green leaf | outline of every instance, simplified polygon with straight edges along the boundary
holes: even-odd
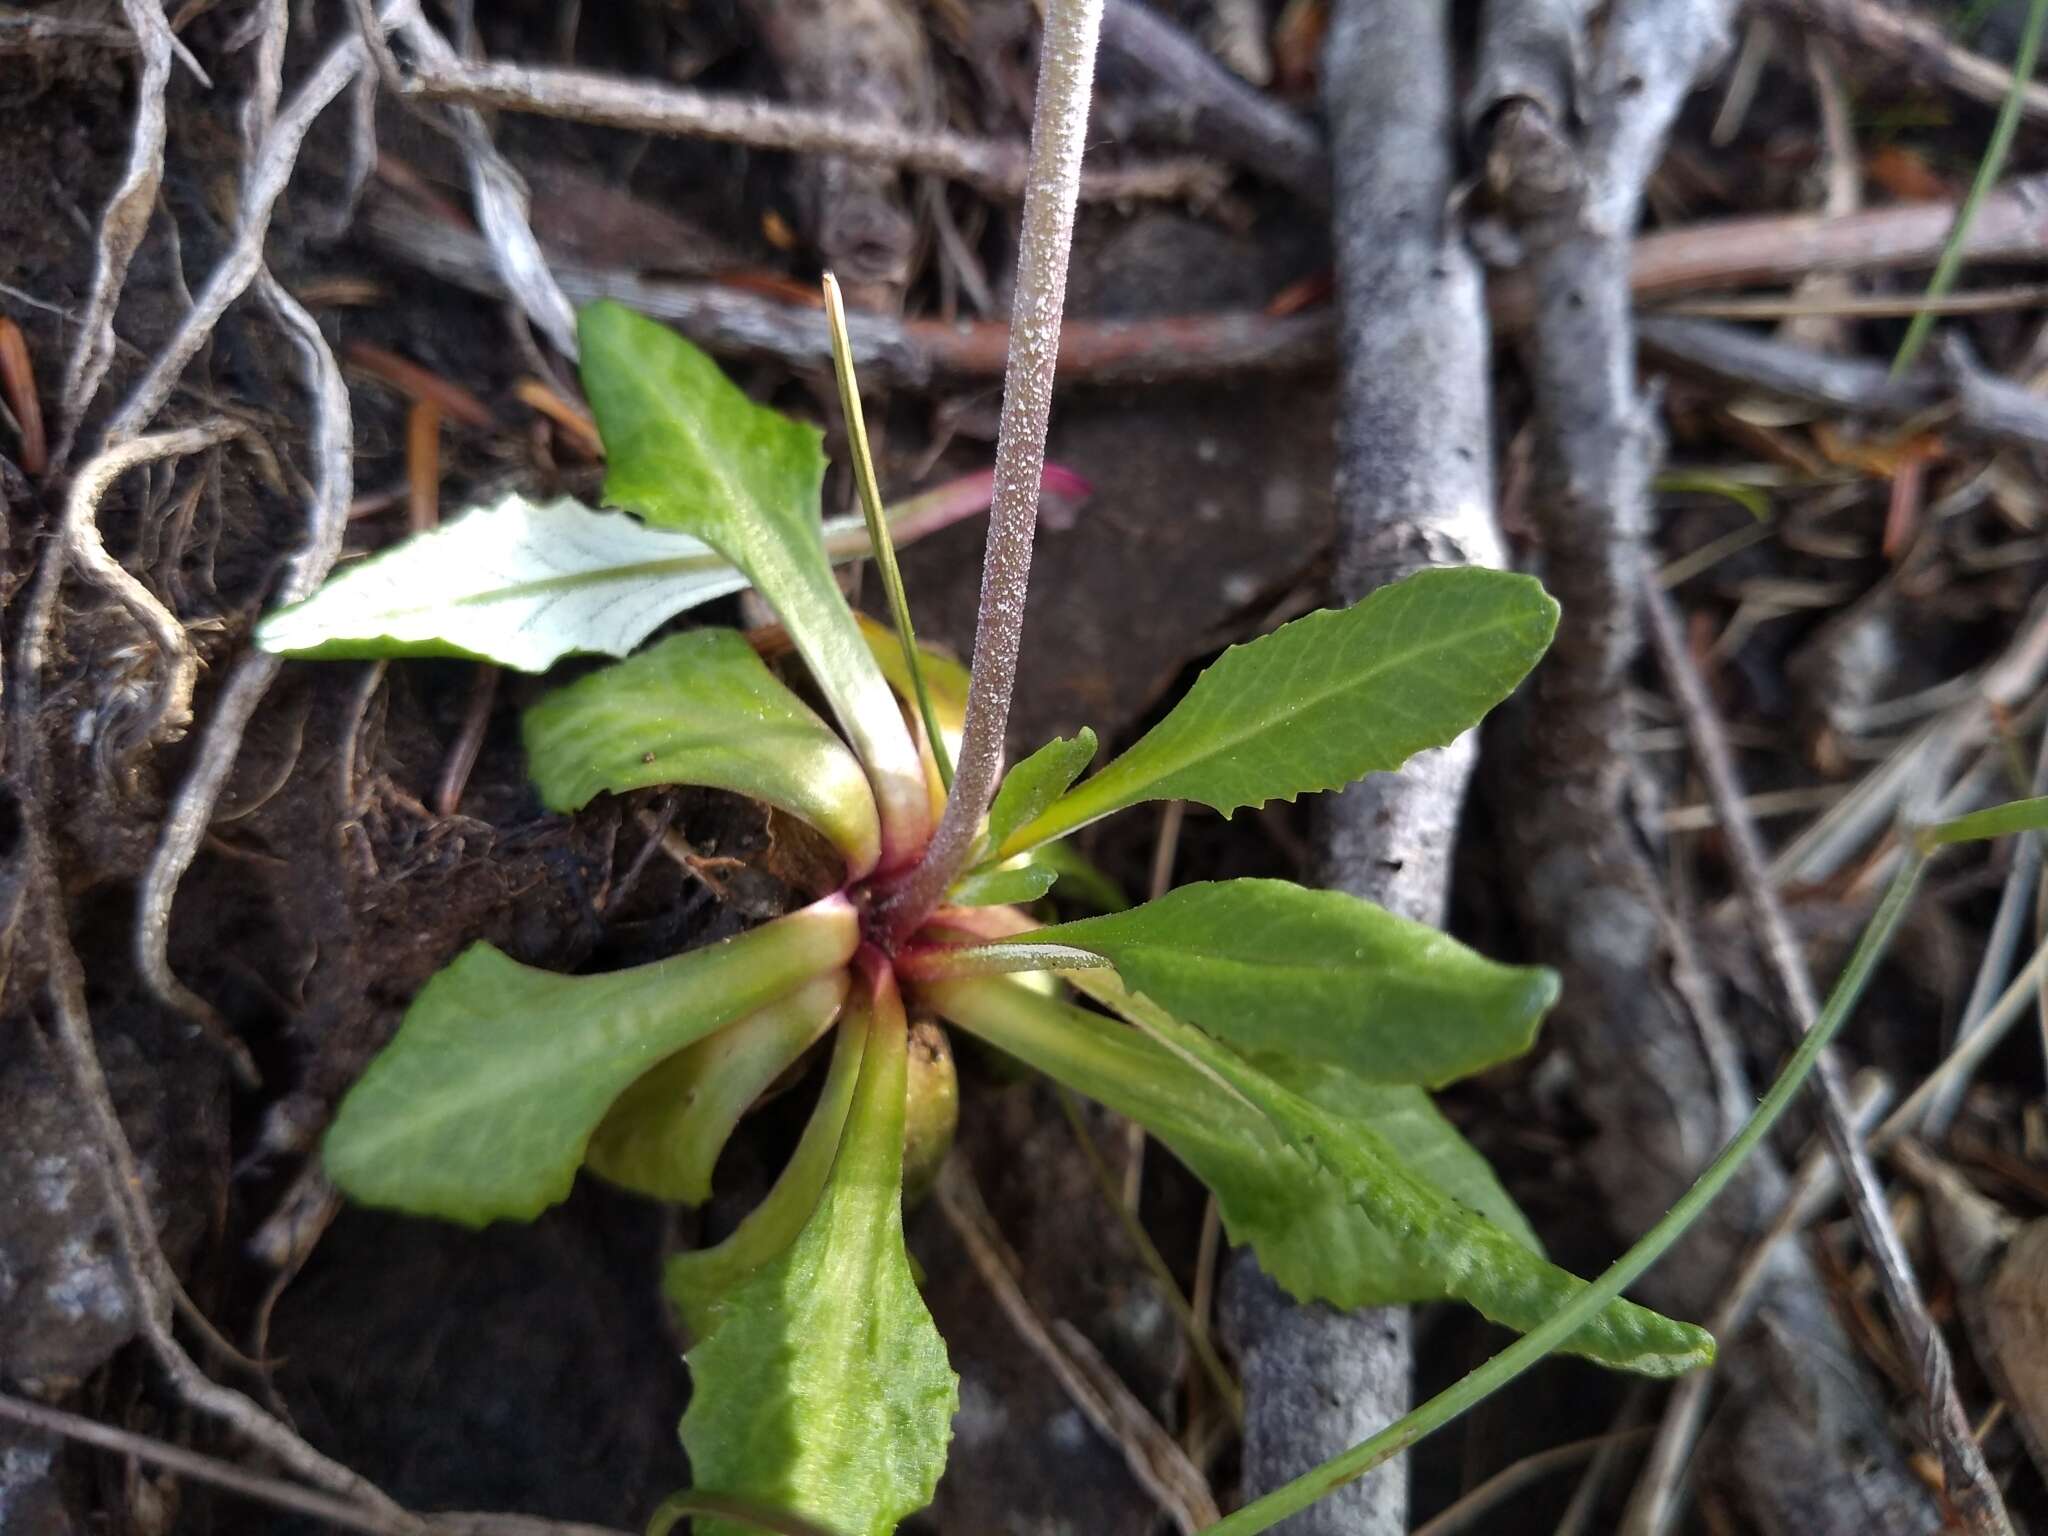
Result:
[[[1017,828],[1033,820],[1070,788],[1077,777],[1089,766],[1097,753],[1097,738],[1092,730],[1083,726],[1074,738],[1057,738],[1042,746],[1006,774],[988,813],[986,841],[990,848],[1000,847]]]
[[[668,328],[609,302],[598,302],[578,315],[583,379],[607,452],[606,500],[655,524],[694,534],[730,558],[775,609],[875,784],[882,822],[885,867],[895,868],[920,854],[930,827],[929,799],[921,764],[901,712],[833,580],[820,529],[820,491],[825,464],[819,431],[752,402],[707,355]]]
[[[585,1157],[589,1167],[607,1180],[656,1199],[697,1205],[710,1198],[714,1165],[742,1114],[827,1030],[840,1011],[848,985],[847,973],[839,971],[813,980],[781,1000],[726,1027],[673,1056],[633,1083],[611,1108],[591,1140]]]
[[[1334,1065],[1300,1060],[1277,1053],[1259,1053],[1247,1057],[1257,1069],[1333,1114],[1354,1117],[1383,1136],[1409,1172],[1454,1200],[1481,1213],[1532,1253],[1543,1255],[1542,1242],[1487,1161],[1440,1111],[1428,1092],[1416,1086],[1372,1083]]]
[[[952,887],[946,898],[947,904],[958,907],[1024,904],[1040,899],[1060,877],[1058,871],[1038,862],[1014,866],[994,866],[970,872]]]
[[[859,943],[859,917],[845,897],[837,895],[734,938],[649,965],[599,976],[569,977],[518,964],[487,944],[473,945],[422,989],[393,1039],[344,1098],[323,1146],[327,1174],[358,1201],[480,1226],[497,1218],[529,1218],[566,1196],[589,1139],[617,1096],[666,1057],[847,962]]]
[[[893,980],[881,971],[871,1000],[857,987],[848,1022],[869,1034],[833,1169],[806,1224],[789,1249],[727,1293],[714,1330],[689,1351],[694,1393],[680,1427],[697,1488],[790,1512],[847,1536],[887,1536],[900,1519],[929,1502],[943,1468],[959,1384],[915,1283],[903,1244],[901,1207],[906,1085],[906,1022]],[[701,1528],[723,1532],[741,1528],[701,1521]]]
[[[1340,1065],[1370,1081],[1440,1086],[1526,1052],[1559,987],[1547,969],[1498,965],[1436,930],[1340,892],[1308,889],[1283,880],[1241,879],[1188,885],[1127,911],[1033,930],[1027,940],[1091,951],[1108,958],[1127,983],[1179,1016],[1246,1051],[1275,1050]]]
[[[583,377],[606,450],[606,499],[637,512],[652,524],[688,532],[723,550],[745,569],[760,554],[815,548],[820,557],[819,500],[825,461],[822,431],[754,402],[728,378],[710,356],[663,325],[606,300],[586,306],[578,315]]]
[[[538,673],[572,652],[625,656],[663,621],[691,607],[745,589],[748,579],[707,543],[686,534],[650,527],[623,513],[593,511],[568,498],[537,502],[515,494],[473,510],[343,570],[309,598],[271,613],[257,626],[258,647],[284,655],[337,659],[432,655],[469,657]]]
[[[1557,606],[1532,578],[1479,567],[1425,570],[1376,591],[1349,609],[1313,613],[1227,652],[1202,674],[1184,699],[1131,749],[1001,841],[996,852],[1005,858],[1143,800],[1188,798],[1222,812],[1345,785],[1371,772],[1394,769],[1417,751],[1451,742],[1511,692],[1546,649],[1556,624]]]
[[[1064,905],[1106,912],[1126,911],[1132,903],[1122,886],[1096,864],[1077,851],[1069,841],[1044,844],[1032,852],[1032,863],[1053,869],[1059,877],[1059,902]]]
[[[1214,1190],[1233,1240],[1252,1242],[1268,1272],[1297,1295],[1347,1306],[1445,1296],[1461,1300],[1495,1321],[1525,1332],[1555,1311],[1585,1283],[1545,1261],[1514,1234],[1459,1199],[1477,1200],[1476,1169],[1449,1140],[1456,1132],[1413,1115],[1414,1100],[1360,1100],[1386,1122],[1326,1108],[1098,971],[1075,977],[1142,1024],[1144,1035],[1034,993],[1018,982],[983,979],[920,985],[917,997],[949,1020],[1149,1128]],[[1702,1331],[1617,1300],[1565,1347],[1605,1364],[1656,1376],[1676,1375],[1711,1359],[1713,1341]],[[1463,1187],[1449,1193],[1410,1164],[1403,1148],[1417,1151]],[[1344,1085],[1319,1071],[1303,1085],[1336,1095]]]
[[[1502,1325],[1525,1333],[1558,1312],[1586,1282],[1534,1256],[1498,1226],[1442,1195],[1405,1165],[1385,1136],[1356,1118],[1329,1109],[1254,1067],[1231,1049],[1143,998],[1134,995],[1117,1004],[1141,1028],[1184,1059],[1214,1074],[1260,1112],[1294,1149],[1338,1180],[1351,1200],[1418,1266],[1439,1276],[1447,1293]],[[1561,1347],[1594,1360],[1655,1377],[1674,1376],[1712,1362],[1715,1343],[1704,1330],[1618,1299]],[[1076,979],[1104,995],[1091,971]]]
[[[873,870],[880,850],[876,807],[866,774],[833,731],[768,669],[743,636],[726,629],[701,629],[669,637],[647,650],[545,695],[524,713],[523,732],[530,769],[544,804],[556,811],[575,811],[597,795],[663,784],[707,785],[743,794],[781,808],[825,833],[846,857],[851,879]]]
[[[1924,850],[1971,841],[1991,839],[2022,832],[2048,830],[2048,796],[2009,802],[1970,813],[1924,827],[1918,832],[1918,841]]]
[[[1338,1178],[1303,1158],[1245,1099],[1141,1032],[1030,990],[1022,982],[941,982],[919,987],[916,995],[950,1020],[1038,1070],[1143,1125],[1214,1192],[1230,1240],[1254,1247],[1265,1271],[1297,1298],[1348,1307],[1441,1301],[1450,1293],[1441,1274],[1375,1227]],[[1537,1239],[1484,1160],[1436,1110],[1421,1089],[1347,1081],[1339,1069],[1310,1066],[1296,1079],[1304,1092],[1345,1096],[1348,1111],[1381,1130],[1417,1178],[1490,1218],[1528,1249],[1540,1254]]]
[[[663,1271],[663,1292],[678,1312],[691,1339],[701,1342],[715,1330],[724,1300],[737,1285],[788,1249],[812,1214],[834,1164],[857,1083],[868,1036],[866,1022],[842,1015],[826,1079],[797,1148],[768,1194],[719,1245],[672,1255]]]

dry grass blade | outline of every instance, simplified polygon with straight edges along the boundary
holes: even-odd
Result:
[[[48,452],[43,419],[31,355],[20,327],[10,318],[0,315],[0,388],[19,428],[20,438],[19,466],[30,476],[40,476],[48,466]]]
[[[441,411],[434,398],[418,398],[408,412],[406,433],[407,517],[408,530],[415,534],[434,529],[439,523],[440,460],[439,445]]]
[[[1618,1430],[1553,1447],[1523,1458],[1497,1472],[1412,1532],[1410,1536],[1450,1536],[1472,1528],[1476,1522],[1513,1494],[1559,1470],[1592,1458],[1610,1446],[1634,1446],[1649,1434],[1647,1426]]]
[[[458,105],[451,112],[469,173],[477,221],[489,248],[494,269],[522,313],[566,357],[578,356],[575,313],[539,247],[528,220],[529,195],[525,184],[495,146],[481,113],[472,106]],[[452,47],[424,17],[416,0],[397,0],[389,12],[415,53],[418,67],[431,70],[461,67]]]
[[[2001,105],[2016,88],[2014,71],[1996,61],[1973,52],[1952,41],[1936,23],[1874,0],[1772,0],[1772,6],[1798,25],[1823,31],[1854,48],[1896,62],[1923,79],[1992,106]],[[2021,77],[2016,89],[2025,114],[2034,121],[2048,122],[2048,88]]]
[[[232,240],[177,328],[107,426],[107,440],[113,443],[144,429],[162,408],[188,364],[212,332],[229,305],[247,291],[264,265],[263,244],[274,209],[290,178],[305,136],[314,121],[364,67],[364,47],[359,39],[349,38],[338,44],[310,71],[292,98],[281,108],[245,171],[242,184],[240,215]]]
[[[1830,1052],[1819,1059],[1816,1080],[1823,1129],[1839,1166],[1865,1249],[1876,1270],[1896,1327],[1923,1370],[1920,1382],[1928,1428],[1943,1467],[1949,1500],[1974,1531],[2010,1532],[2010,1519],[1955,1388],[1945,1340],[1931,1317],[1869,1155],[1856,1128],[1847,1086],[1838,1063]],[[1651,642],[1677,700],[1712,802],[1718,812],[1735,884],[1744,901],[1780,1005],[1799,1035],[1813,1030],[1821,1002],[1768,871],[1762,844],[1745,804],[1736,766],[1716,709],[1686,647],[1682,623],[1672,603],[1647,571],[1641,585]]]
[[[416,401],[432,401],[447,418],[480,431],[494,430],[497,424],[489,407],[468,389],[385,348],[360,340],[346,342],[341,354],[348,366],[368,373]]]
[[[335,1528],[367,1532],[374,1536],[407,1536],[422,1529],[417,1522],[394,1520],[348,1502],[275,1478],[251,1473],[231,1463],[71,1413],[0,1393],[0,1419],[114,1452],[279,1509],[311,1517]]]
[[[1121,1193],[1088,1126],[1080,1102],[1063,1086],[1057,1090],[1059,1101],[1098,1187],[1175,1318],[1189,1346],[1235,1422],[1241,1427],[1244,1419],[1244,1396],[1217,1352],[1202,1315],[1183,1294],[1170,1269],[1138,1217],[1127,1191]],[[1139,1141],[1133,1156],[1142,1156],[1143,1142]]]
[[[1703,1423],[1714,1381],[1709,1373],[1697,1373],[1678,1383],[1670,1396],[1647,1461],[1616,1536],[1663,1536],[1679,1509],[1681,1486]],[[1800,1164],[1776,1219],[1751,1248],[1727,1288],[1725,1298],[1706,1326],[1717,1339],[1733,1338],[1747,1324],[1778,1245],[1816,1218],[1839,1188],[1839,1167],[1829,1150],[1817,1147]],[[1852,1121],[1860,1134],[1883,1110],[1890,1098],[1890,1086],[1881,1076],[1865,1073],[1856,1084]]]
[[[57,444],[51,460],[59,470],[67,462],[76,434],[112,361],[115,344],[113,322],[130,263],[147,229],[162,178],[166,125],[165,94],[173,60],[174,40],[157,0],[122,0],[122,9],[143,59],[128,165],[107,206],[99,226],[92,287],[67,366],[59,410]]]
[[[121,475],[146,463],[193,454],[238,434],[243,428],[223,417],[205,424],[125,442],[104,451],[81,468],[70,485],[60,527],[59,552],[50,557],[76,566],[86,577],[118,600],[149,636],[159,652],[162,670],[153,707],[132,735],[137,745],[180,734],[191,719],[191,699],[199,662],[179,620],[144,585],[108,554],[95,521],[100,502]]]
[[[211,1004],[183,984],[171,969],[168,953],[170,915],[178,884],[195,856],[235,762],[244,733],[281,666],[280,659],[259,651],[244,654],[216,701],[190,768],[167,809],[154,853],[140,883],[136,929],[136,962],[146,983],[164,1003],[198,1022],[228,1051],[244,1081],[254,1080],[254,1063]],[[261,292],[302,354],[313,410],[314,497],[309,508],[307,543],[290,562],[278,596],[284,603],[300,599],[317,587],[338,560],[352,491],[352,427],[348,396],[337,364],[311,315],[265,272]]]

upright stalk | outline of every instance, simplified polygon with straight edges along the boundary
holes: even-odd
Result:
[[[886,899],[883,912],[888,935],[899,940],[921,924],[963,867],[997,784],[1020,645],[1097,43],[1105,0],[1047,0],[1040,52],[1040,67],[982,588],[959,762],[943,815],[921,862]]]

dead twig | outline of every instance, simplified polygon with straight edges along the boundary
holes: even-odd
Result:
[[[1181,1449],[1076,1331],[1057,1322],[1048,1327],[1015,1278],[1015,1261],[960,1156],[947,1160],[934,1191],[940,1209],[1012,1327],[1058,1380],[1074,1403],[1104,1437],[1119,1448],[1133,1476],[1186,1536],[1192,1536],[1221,1518],[1206,1480]]]
[[[1770,0],[1771,8],[1796,25],[1829,34],[1855,50],[1892,61],[1927,83],[1941,86],[1991,106],[2000,106],[2014,89],[2013,73],[2004,65],[1969,50],[1947,38],[1939,25],[1877,0]],[[2033,121],[2048,122],[2048,87],[2029,81],[2020,87],[2022,110]]]
[[[1328,207],[1332,193],[1329,151],[1313,126],[1221,65],[1213,53],[1157,9],[1138,0],[1108,0],[1101,38],[1101,79],[1116,112],[1131,119],[1132,133],[1158,138],[1236,163],[1320,207]]]
[[[408,1536],[422,1529],[417,1523],[393,1520],[346,1501],[279,1479],[250,1472],[229,1462],[81,1416],[0,1392],[0,1418],[129,1457],[278,1509],[304,1515],[342,1529],[366,1532],[373,1536]]]
[[[792,153],[823,154],[939,175],[963,182],[990,196],[1013,199],[1023,192],[1028,162],[1027,146],[755,99],[730,98],[574,69],[422,59],[416,64],[406,92],[421,99],[513,111],[670,136],[697,137]],[[1177,159],[1083,172],[1081,197],[1098,201],[1210,199],[1220,192],[1225,177],[1212,160]]]
[[[1591,0],[1486,0],[1473,79],[1464,102],[1465,123],[1475,140],[1485,140],[1493,116],[1514,101],[1532,102],[1553,122],[1567,123],[1577,115],[1580,83],[1587,69],[1585,27],[1594,6]]]
[[[1536,489],[1530,504],[1544,543],[1544,575],[1563,608],[1556,641],[1536,675],[1516,769],[1546,792],[1509,798],[1509,837],[1526,877],[1517,895],[1541,953],[1563,971],[1566,1001],[1556,1024],[1578,1068],[1586,1108],[1602,1130],[1588,1160],[1624,1234],[1648,1227],[1743,1119],[1752,1099],[1685,919],[1673,911],[1630,818],[1628,677],[1638,649],[1638,613],[1652,471],[1661,449],[1654,402],[1638,392],[1630,301],[1636,228],[1648,179],[1683,99],[1726,49],[1733,6],[1726,0],[1621,0],[1609,13],[1579,107],[1584,127],[1550,118],[1536,101],[1518,97],[1494,114],[1487,163],[1490,188],[1523,237],[1531,322],[1526,348],[1535,403]],[[1773,1316],[1807,1336],[1797,1359],[1768,1363],[1757,1348],[1730,1350],[1727,1372],[1740,1381],[1726,1425],[1726,1454],[1761,1525],[1861,1534],[1874,1528],[1867,1500],[1903,1511],[1898,1529],[1932,1529],[1934,1514],[1883,1437],[1869,1445],[1865,1389],[1814,1272],[1791,1250],[1778,1251],[1768,1289]],[[1647,1281],[1654,1304],[1692,1316],[1708,1310],[1779,1202],[1783,1176],[1773,1158],[1754,1157],[1685,1240],[1682,1256]],[[1846,1481],[1853,1467],[1856,1501],[1814,1501],[1813,1484]]]
[[[1819,213],[1732,218],[1658,232],[1636,238],[1630,262],[1632,288],[1638,301],[1709,289],[1792,283],[1814,273],[1893,270],[1933,265],[1955,225],[1957,203],[1946,200],[1892,205],[1841,216]],[[2005,181],[1985,198],[1962,246],[1963,254],[1973,261],[2037,261],[2048,248],[2048,175],[2033,175]],[[1533,298],[1527,279],[1509,273],[1495,283],[1492,295],[1496,323],[1512,327],[1529,314]]]
[[[1941,370],[1923,369],[1897,379],[1881,364],[1819,352],[1711,321],[1647,314],[1638,318],[1637,332],[1646,356],[1694,376],[1855,416],[1894,422],[1938,420],[1942,428],[1995,444],[2048,449],[2048,399],[1987,373],[1960,353],[1948,353]]]
[[[1954,218],[1953,203],[1895,205],[1836,219],[1816,214],[1716,221],[1638,237],[1629,252],[1629,284],[1638,301],[1736,286],[1794,282],[1813,271],[1875,271],[1925,266],[1935,261]],[[1330,366],[1335,351],[1336,316],[1324,309],[1279,316],[1251,312],[1067,321],[1060,338],[1058,382],[1103,384],[1314,370]],[[560,259],[550,262],[562,291],[577,304],[608,297],[673,324],[701,345],[721,355],[770,358],[814,372],[830,369],[829,349],[814,309],[717,283],[667,281]],[[1003,321],[956,322],[850,315],[855,364],[864,380],[914,389],[949,380],[983,380],[1001,375],[1009,330]],[[505,295],[487,240],[469,231],[373,201],[363,223],[369,238],[394,257],[475,293]],[[2038,260],[2048,253],[2048,175],[2010,181],[1984,203],[1965,247],[1975,259]],[[1501,335],[1525,331],[1534,311],[1534,292],[1524,273],[1499,274],[1488,288],[1489,317]]]
[[[1340,400],[1335,597],[1346,604],[1427,566],[1504,564],[1494,505],[1488,327],[1481,274],[1451,207],[1460,130],[1449,5],[1338,0],[1325,46],[1323,92],[1333,155]],[[1226,1330],[1239,1349],[1246,1392],[1245,1485],[1252,1495],[1280,1486],[1399,1417],[1408,1407],[1413,1369],[1410,1315],[1398,1306],[1347,1313],[1291,1302],[1245,1252],[1234,1259],[1222,1297]],[[1426,924],[1441,925],[1448,904],[1453,846],[1479,747],[1476,733],[1321,802],[1319,881]],[[1406,1463],[1396,1459],[1289,1521],[1298,1536],[1394,1536],[1407,1527]]]
[[[1110,320],[1071,319],[1063,325],[1058,346],[1059,382],[1109,383],[1224,376],[1245,372],[1288,372],[1328,365],[1333,337],[1329,316],[1317,313],[1275,318],[1252,312]],[[726,356],[769,358],[822,375],[831,368],[828,336],[814,308],[715,283],[666,281],[559,260],[550,264],[563,292],[577,304],[607,297],[672,324],[707,350]],[[941,380],[985,380],[1002,376],[1010,335],[1008,323],[907,320],[855,312],[848,317],[854,362],[862,382],[923,389]],[[371,239],[394,257],[473,292],[500,296],[506,291],[493,266],[488,242],[474,234],[372,201],[362,226]]]
[[[2018,285],[1933,297],[1909,294],[1792,293],[1782,296],[1743,296],[1678,300],[1657,305],[1645,317],[1680,316],[1698,319],[1733,321],[1863,318],[1906,318],[1922,312],[1946,316],[2038,309],[2048,302],[2048,286]]]

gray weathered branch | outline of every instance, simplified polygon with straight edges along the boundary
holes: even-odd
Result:
[[[1024,190],[1029,158],[1023,144],[855,118],[838,112],[749,99],[735,99],[580,70],[502,63],[471,65],[451,60],[421,59],[406,88],[411,96],[669,135],[698,137],[796,153],[821,153],[951,177],[993,196],[1016,197]],[[1211,196],[1221,185],[1212,163],[1179,159],[1088,171],[1081,176],[1080,195],[1088,199]]]
[[[1213,54],[1152,6],[1139,0],[1108,0],[1101,39],[1101,85],[1105,92],[1117,91],[1115,110],[1137,136],[1154,137],[1238,164],[1320,206],[1328,206],[1332,194],[1329,152],[1314,127],[1231,72]]]
[[[1884,364],[1813,351],[1722,323],[1648,314],[1638,320],[1637,332],[1646,356],[1692,375],[1855,416],[1895,422],[1922,421],[1942,411],[1944,429],[1997,444],[2036,449],[2048,448],[2048,402],[2028,389],[1984,372],[1955,350],[1944,352],[1942,372],[1924,368],[1896,379]]]
[[[1345,603],[1426,566],[1503,563],[1494,517],[1488,327],[1480,272],[1450,211],[1459,127],[1452,72],[1449,5],[1438,0],[1386,5],[1340,0],[1324,55],[1325,97],[1332,129],[1339,312],[1338,518],[1336,596]],[[1412,1374],[1410,1319],[1399,1307],[1342,1314],[1324,1306],[1295,1306],[1241,1254],[1226,1292],[1226,1322],[1241,1352],[1247,1407],[1243,1476],[1247,1494],[1264,1493],[1371,1434],[1407,1410]],[[1424,923],[1441,924],[1446,912],[1453,845],[1477,749],[1475,735],[1330,798],[1323,814],[1323,881]],[[1395,1460],[1288,1522],[1291,1536],[1396,1536],[1407,1528],[1406,1463]]]
[[[1624,0],[1611,10],[1580,104],[1582,131],[1520,96],[1494,114],[1488,168],[1495,194],[1523,232],[1534,312],[1526,348],[1535,401],[1537,482],[1531,510],[1543,536],[1545,575],[1563,610],[1556,644],[1536,676],[1516,773],[1545,792],[1511,796],[1507,814],[1523,910],[1541,954],[1558,965],[1566,985],[1556,1027],[1577,1066],[1582,1097],[1600,1132],[1587,1160],[1622,1233],[1637,1233],[1662,1213],[1745,1116],[1751,1095],[1682,921],[1671,910],[1629,817],[1626,679],[1638,652],[1638,592],[1659,436],[1652,402],[1638,393],[1630,309],[1631,247],[1645,187],[1681,101],[1726,47],[1728,0]],[[1722,1448],[1747,1510],[1764,1530],[1928,1531],[1937,1518],[1869,1409],[1872,1395],[1804,1254],[1781,1248],[1763,1282],[1761,1312],[1799,1339],[1797,1351],[1779,1351],[1757,1334],[1724,1343],[1729,1395]],[[1703,1316],[1785,1195],[1776,1162],[1757,1157],[1643,1289],[1652,1303],[1685,1315]]]

